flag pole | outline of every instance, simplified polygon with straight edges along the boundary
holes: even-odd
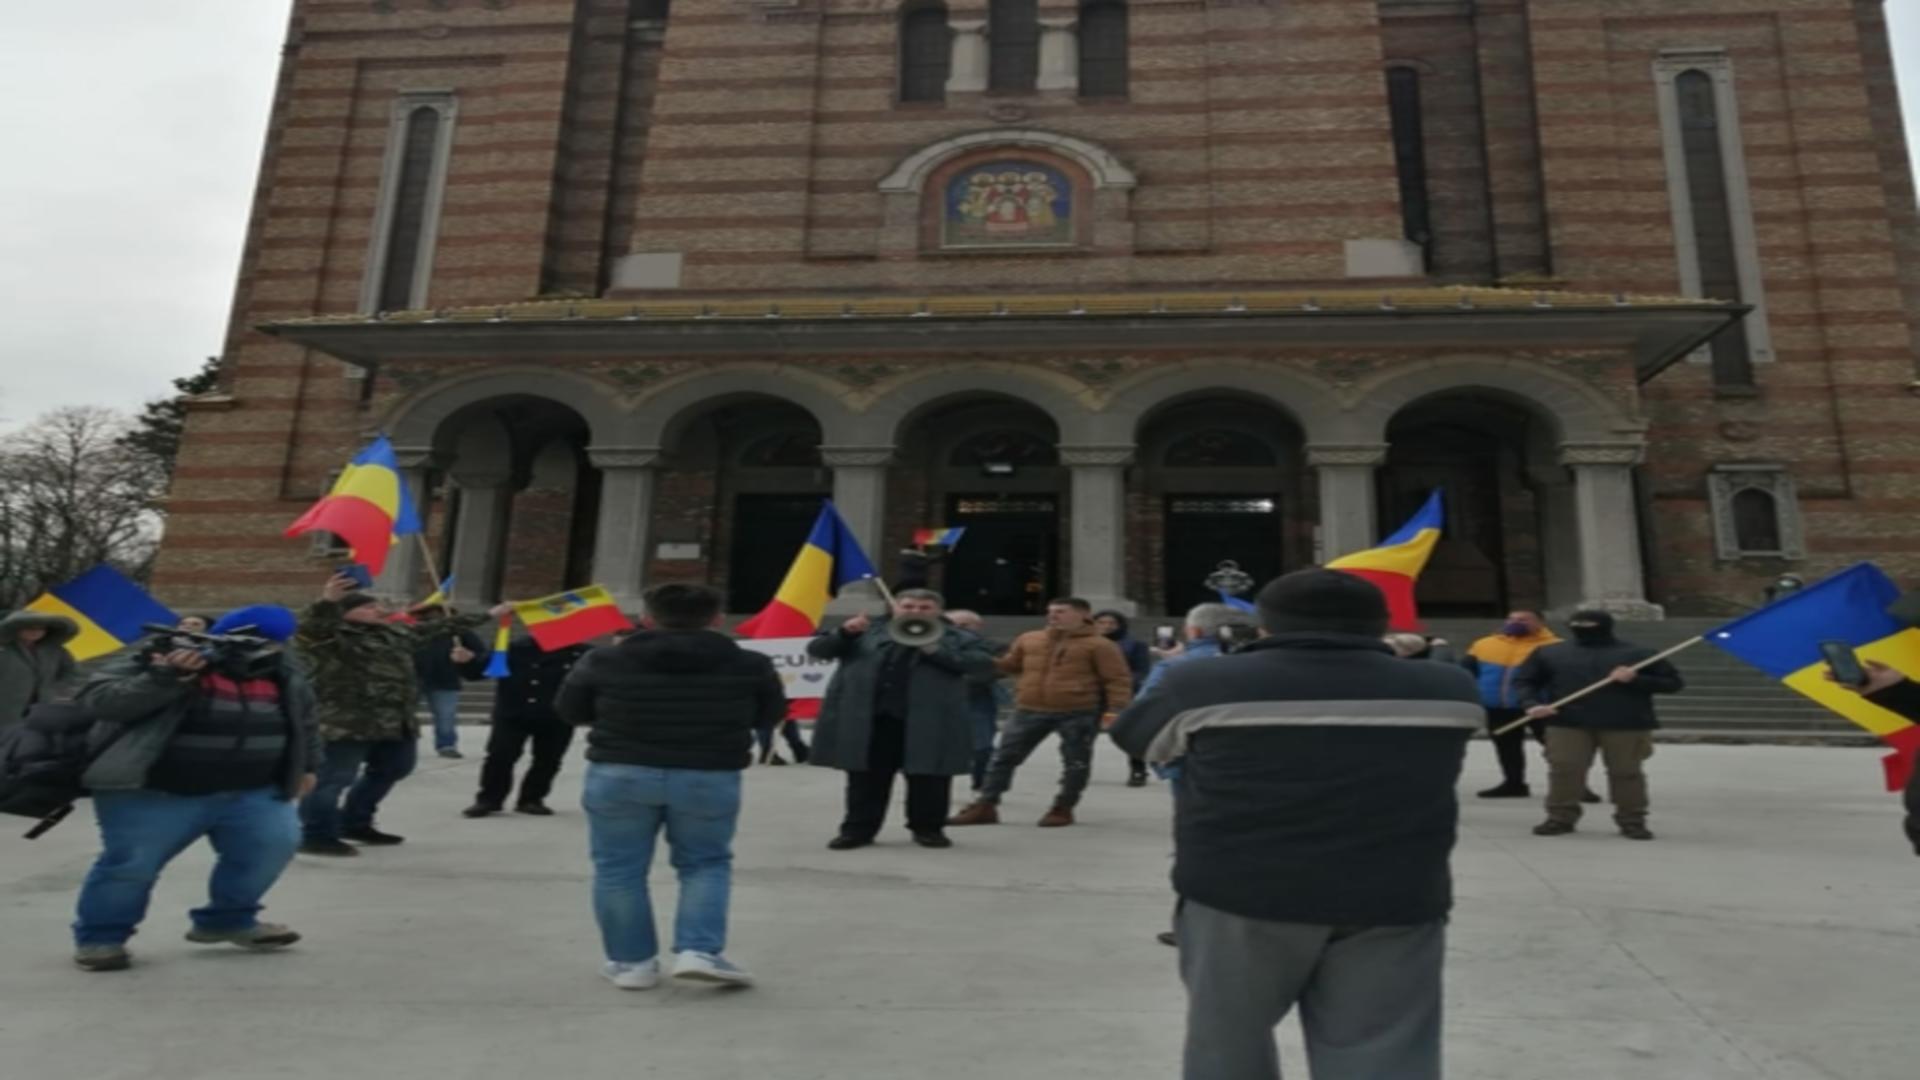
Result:
[[[444,579],[440,576],[433,553],[427,539],[423,525],[422,531],[414,534],[419,545],[425,571],[429,574],[430,582],[433,591],[437,591]],[[451,608],[451,597],[442,597],[447,602],[447,606]]]
[[[1637,672],[1656,663],[1667,659],[1705,641],[1705,635],[1700,635],[1689,639],[1631,666],[1630,670]],[[1599,691],[1615,683],[1610,676],[1547,705],[1556,710]],[[1530,718],[1524,717],[1492,731],[1495,737],[1518,729],[1532,722]]]

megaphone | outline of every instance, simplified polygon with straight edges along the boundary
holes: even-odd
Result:
[[[888,624],[888,635],[893,642],[903,647],[918,648],[938,642],[944,635],[944,627],[938,619],[921,616],[906,616],[893,618]]]

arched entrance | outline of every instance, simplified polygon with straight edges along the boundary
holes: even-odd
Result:
[[[1521,401],[1478,389],[1429,395],[1405,407],[1389,421],[1387,463],[1378,480],[1379,528],[1389,532],[1417,511],[1435,487],[1446,491],[1446,530],[1416,588],[1421,612],[1438,617],[1495,616],[1515,607],[1544,608],[1549,604],[1548,567],[1553,561],[1576,562],[1578,555],[1549,550],[1559,542],[1572,542],[1570,486],[1556,459],[1557,434],[1554,424]]]
[[[1130,591],[1146,599],[1149,608],[1177,614],[1217,596],[1204,582],[1223,560],[1232,560],[1261,584],[1311,558],[1310,513],[1303,501],[1303,437],[1290,417],[1269,403],[1227,394],[1185,398],[1151,413],[1141,425],[1128,511],[1132,527]]]
[[[730,612],[756,612],[773,597],[832,488],[832,477],[821,461],[821,426],[809,410],[772,396],[736,395],[698,407],[666,427],[663,458],[657,472],[650,535],[654,542],[648,581],[703,581],[723,590]]]
[[[1037,407],[999,396],[972,395],[938,401],[904,423],[896,460],[889,477],[887,534],[892,548],[907,545],[915,528],[954,526],[968,530],[934,581],[946,593],[950,605],[998,615],[1038,614],[1067,578],[1061,541],[1066,525],[1067,474],[1060,462],[1058,429],[1051,417]]]

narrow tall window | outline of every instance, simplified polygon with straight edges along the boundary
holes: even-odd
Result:
[[[1432,243],[1431,210],[1429,198],[1419,71],[1406,67],[1392,67],[1386,72],[1392,135],[1405,238],[1429,251]]]
[[[900,29],[900,101],[944,101],[951,62],[952,38],[946,6],[937,2],[915,4],[903,12]]]
[[[396,105],[374,226],[374,233],[362,303],[368,311],[406,310],[425,306],[445,180],[454,108],[451,95],[444,93],[405,94]]]
[[[1742,298],[1716,89],[1708,73],[1693,69],[1676,76],[1675,87],[1700,294],[1707,298],[1740,302]],[[1743,319],[1718,335],[1710,345],[1715,385],[1751,386],[1753,374],[1748,336]]]
[[[1755,488],[1745,488],[1732,495],[1731,505],[1736,545],[1741,553],[1772,555],[1783,551],[1778,506],[1774,496],[1769,492]]]
[[[1123,0],[1094,0],[1081,8],[1079,19],[1079,94],[1084,97],[1125,97],[1128,91],[1128,10]]]
[[[989,91],[1031,91],[1035,89],[1038,74],[1039,32],[1037,0],[990,0],[988,25],[989,57]]]

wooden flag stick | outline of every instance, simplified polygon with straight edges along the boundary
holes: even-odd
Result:
[[[1631,666],[1630,670],[1639,671],[1675,655],[1705,641],[1705,636],[1696,636]],[[1610,676],[1546,706],[1556,710],[1599,691],[1615,683]],[[1494,730],[1491,734],[1498,736],[1521,728],[1532,722],[1532,718],[1524,717]]]
[[[432,595],[432,591],[438,591],[443,580],[439,573],[431,547],[423,530],[414,534],[418,542],[423,560],[424,569],[429,573],[431,589],[428,595]],[[451,606],[451,597],[443,597],[449,607]]]

